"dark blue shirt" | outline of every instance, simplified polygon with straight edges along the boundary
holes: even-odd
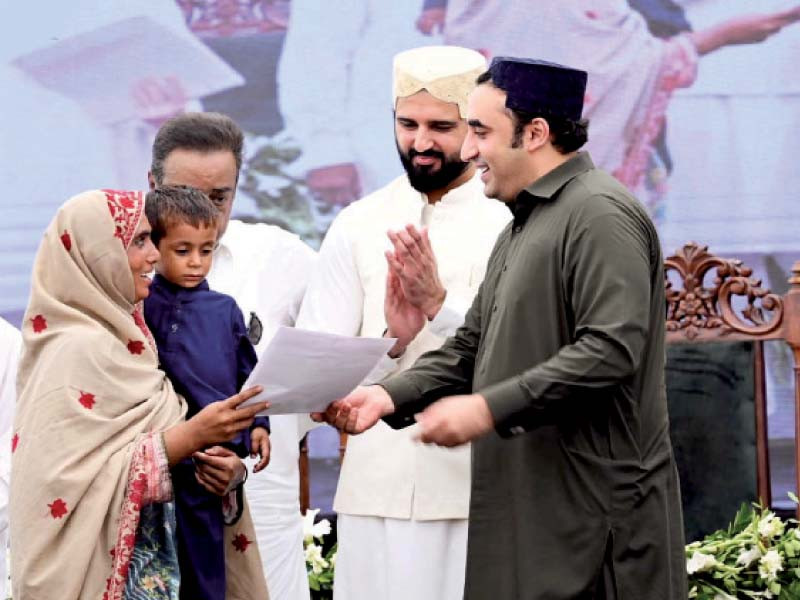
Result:
[[[188,401],[188,419],[210,404],[238,393],[257,361],[256,353],[248,338],[243,316],[234,299],[227,295],[210,290],[206,280],[194,288],[183,288],[156,274],[150,287],[150,293],[144,304],[145,319],[156,341],[161,366],[177,390]],[[249,435],[240,435],[231,442],[231,448],[243,457],[249,450]],[[269,427],[268,417],[259,417],[253,426]]]
[[[257,361],[254,349],[248,338],[242,314],[232,297],[210,290],[206,280],[194,288],[183,288],[156,274],[150,288],[150,293],[144,304],[145,318],[157,344],[161,366],[172,382],[177,392],[184,396],[189,406],[187,418],[192,416],[211,403],[226,399],[239,391]],[[196,480],[193,463],[187,459],[171,468],[175,497],[177,526],[176,530],[179,567],[182,575],[179,600],[224,600],[226,587],[223,512],[222,499],[204,489]],[[226,445],[242,457],[249,451],[250,435],[240,434],[232,442]],[[268,418],[258,418],[253,426],[268,427]]]

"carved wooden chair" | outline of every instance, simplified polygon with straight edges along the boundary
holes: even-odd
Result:
[[[665,260],[666,307],[668,354],[666,374],[673,444],[681,476],[687,539],[726,525],[743,501],[760,499],[766,505],[771,505],[770,470],[767,431],[764,341],[785,340],[793,351],[796,430],[800,422],[800,261],[794,265],[791,290],[784,296],[778,296],[761,287],[760,281],[751,278],[752,270],[737,260],[710,255],[706,247],[691,242]],[[303,440],[300,458],[300,495],[302,512],[309,506],[309,476],[307,446]],[[344,455],[347,435],[341,434],[340,459]],[[800,459],[800,447],[795,441],[795,465]]]
[[[681,480],[687,542],[727,525],[742,502],[759,500],[766,506],[772,505],[767,424],[764,342],[771,340],[785,340],[793,352],[795,369],[794,397],[796,420],[800,418],[797,381],[800,352],[800,262],[795,264],[791,290],[784,296],[773,294],[752,277],[752,270],[739,260],[720,258],[709,253],[707,247],[690,242],[665,260],[667,337],[666,379],[673,446]],[[795,442],[795,465],[800,456]]]

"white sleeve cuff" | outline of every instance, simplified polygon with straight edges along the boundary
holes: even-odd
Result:
[[[449,292],[446,296],[443,304],[436,316],[428,323],[429,330],[434,334],[441,337],[449,337],[455,334],[456,330],[463,324],[466,315],[471,303]]]

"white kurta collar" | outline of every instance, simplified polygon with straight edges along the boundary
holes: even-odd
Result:
[[[220,256],[231,259],[237,254],[237,250],[241,250],[242,244],[245,240],[241,239],[244,233],[241,229],[242,222],[232,219],[229,221],[225,232],[218,242],[217,247],[214,253],[215,257]]]
[[[476,171],[475,175],[460,186],[445,193],[439,202],[432,206],[445,206],[449,207],[459,205],[467,201],[472,201],[477,197],[481,197],[483,190],[483,184],[480,178],[480,173]],[[427,196],[422,193],[418,193],[420,202],[427,206],[428,203]]]

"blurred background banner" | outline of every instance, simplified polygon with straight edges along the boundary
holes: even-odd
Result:
[[[800,153],[800,83],[795,71],[800,54],[800,7],[789,0],[406,0],[397,3],[374,0],[141,0],[78,0],[62,3],[15,3],[5,6],[0,56],[0,314],[18,326],[27,301],[31,266],[41,234],[58,206],[71,196],[89,188],[146,188],[152,137],[166,118],[185,110],[215,110],[231,115],[248,134],[234,217],[280,225],[317,247],[333,217],[344,205],[390,181],[402,171],[392,135],[391,63],[394,53],[419,45],[456,44],[478,50],[486,56],[511,55],[548,59],[589,71],[585,116],[591,120],[589,148],[596,163],[622,180],[647,207],[659,227],[666,255],[693,239],[708,246],[715,255],[743,258],[774,292],[785,293],[790,265],[800,257],[799,169],[794,164]],[[783,452],[794,434],[788,354],[781,345],[769,346],[769,414],[776,501],[791,484],[790,453]],[[338,437],[312,445],[311,458],[336,463]]]

